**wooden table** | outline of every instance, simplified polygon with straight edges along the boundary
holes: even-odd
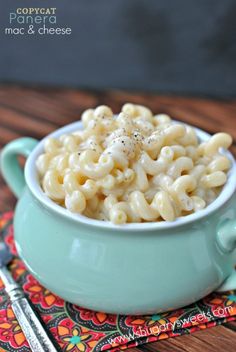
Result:
[[[82,111],[87,108],[102,104],[108,104],[117,113],[124,102],[132,102],[147,105],[155,112],[165,112],[175,118],[195,125],[211,133],[219,131],[225,131],[233,134],[234,142],[232,151],[236,156],[236,100],[219,100],[174,96],[152,95],[117,91],[109,92],[91,92],[78,90],[43,88],[34,87],[30,88],[15,86],[1,86],[0,87],[0,147],[14,138],[25,136],[30,136],[40,139],[50,132],[59,127],[79,119]],[[156,351],[171,352],[186,351],[190,352],[221,351],[233,352],[236,348],[236,323],[233,322],[202,331],[197,332],[193,334],[156,342],[136,348],[129,349],[129,351]],[[0,212],[12,209],[15,204],[15,198],[0,177]]]

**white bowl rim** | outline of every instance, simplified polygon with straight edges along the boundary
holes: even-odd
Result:
[[[232,165],[228,173],[228,177],[227,181],[218,197],[210,204],[205,208],[195,213],[185,216],[180,217],[173,221],[130,223],[119,225],[114,224],[109,221],[98,220],[89,218],[81,214],[76,214],[57,204],[48,197],[43,191],[38,181],[38,176],[35,163],[37,158],[43,151],[44,142],[49,136],[56,138],[64,134],[70,133],[82,128],[82,121],[77,121],[58,129],[43,138],[36,146],[27,159],[25,167],[25,176],[26,182],[31,192],[36,199],[46,207],[59,215],[80,223],[101,228],[125,231],[138,231],[168,229],[185,225],[197,220],[199,220],[209,215],[221,207],[233,194],[236,188],[236,163],[232,154],[228,151],[223,150],[222,153],[231,159]],[[200,140],[205,141],[209,139],[210,134],[194,126],[192,126],[196,131],[197,135]],[[174,122],[183,123],[179,121]]]

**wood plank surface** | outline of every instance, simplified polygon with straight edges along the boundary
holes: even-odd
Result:
[[[69,123],[79,119],[83,110],[102,104],[110,105],[114,112],[118,112],[121,106],[126,102],[132,102],[147,105],[156,113],[162,112],[169,114],[174,118],[197,126],[211,133],[222,131],[229,132],[235,140],[231,150],[236,156],[236,100],[217,100],[202,98],[134,93],[117,91],[101,92],[95,91],[91,92],[78,90],[37,87],[23,87],[7,85],[0,85],[0,149],[12,139],[24,136],[29,136],[39,139],[55,129]],[[156,342],[128,350],[132,352],[145,351],[175,352],[184,351],[188,352],[219,351],[232,352],[236,350],[236,322],[231,322],[224,325],[197,332],[193,334]],[[16,200],[0,176],[0,212],[13,209]]]

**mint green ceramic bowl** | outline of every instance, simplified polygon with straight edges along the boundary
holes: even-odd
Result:
[[[9,143],[1,152],[1,168],[3,176],[19,200],[15,211],[14,222],[16,246],[20,256],[30,271],[42,285],[68,301],[91,309],[113,313],[136,314],[156,313],[173,309],[189,304],[217,289],[226,290],[236,288],[236,274],[234,268],[234,250],[236,246],[236,167],[232,155],[226,152],[232,161],[232,167],[229,173],[227,183],[218,198],[205,209],[195,214],[179,218],[173,222],[128,224],[120,226],[105,222],[89,219],[81,215],[73,214],[51,201],[42,191],[38,182],[35,161],[38,155],[42,153],[44,140],[38,142],[30,138],[22,138]],[[81,123],[77,122],[60,129],[50,135],[54,137],[81,128]],[[18,154],[28,157],[24,175],[17,161]],[[204,140],[210,138],[208,134],[196,129],[199,139]]]

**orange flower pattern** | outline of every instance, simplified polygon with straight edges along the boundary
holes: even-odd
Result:
[[[8,212],[0,216],[0,232],[14,257],[9,267],[15,280],[20,284],[37,312],[41,316],[44,326],[50,333],[58,351],[69,352],[79,352],[118,351],[141,344],[177,336],[214,326],[232,320],[236,320],[236,291],[213,293],[197,303],[185,308],[170,312],[145,316],[129,316],[109,314],[102,312],[96,312],[65,302],[38,283],[32,275],[28,273],[22,261],[17,257],[12,222],[13,212]],[[31,351],[11,308],[1,280],[0,281],[0,351],[5,352],[29,352]],[[202,317],[201,321],[190,320],[198,315]]]
[[[7,304],[4,308],[0,310],[0,341],[3,341],[4,345],[9,344],[14,350],[19,349],[22,351],[28,351],[29,349],[28,344],[23,333],[22,332],[17,320],[16,319],[12,310],[10,306]]]
[[[26,278],[25,284],[23,286],[24,291],[28,292],[29,297],[33,304],[38,305],[38,304],[45,310],[52,308],[61,307],[63,308],[64,306],[64,301],[60,298],[52,293],[48,290],[39,284],[33,276],[29,275]]]

